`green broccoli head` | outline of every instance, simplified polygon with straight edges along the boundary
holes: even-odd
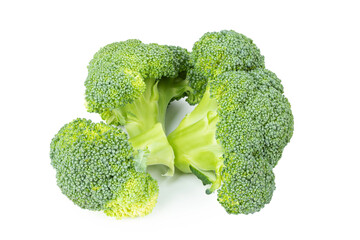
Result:
[[[169,169],[166,175],[174,175],[174,156],[173,151],[167,140],[165,133],[165,115],[168,104],[173,100],[185,97],[190,89],[186,80],[186,73],[189,66],[189,52],[181,47],[153,44],[145,44],[138,40],[128,40],[110,44],[102,48],[95,54],[88,67],[88,76],[85,82],[87,108],[89,112],[99,113],[108,124],[124,126],[132,142],[144,150],[151,149],[163,150],[161,155],[150,150],[147,165],[161,164],[167,166]]]
[[[87,107],[89,112],[95,112],[101,114],[106,121],[113,124],[124,125],[128,122],[136,121],[127,115],[133,115],[128,112],[130,107],[123,109],[129,104],[134,103],[138,105],[142,104],[146,107],[150,106],[145,102],[151,100],[158,102],[159,92],[157,88],[160,81],[175,81],[174,85],[170,85],[168,90],[160,93],[170,101],[180,95],[182,96],[186,90],[186,84],[180,84],[185,77],[185,73],[189,64],[189,53],[184,49],[179,47],[154,44],[145,44],[138,40],[133,39],[121,42],[112,43],[102,48],[95,54],[88,67],[88,76],[85,82]],[[156,118],[159,110],[155,106],[151,106],[154,116],[148,116],[148,119]],[[171,87],[177,89],[173,96],[167,94]],[[120,116],[110,116],[117,114],[110,111],[115,110],[123,111]]]
[[[223,145],[230,151],[234,150],[243,152],[249,149],[259,153],[262,153],[272,167],[276,165],[281,156],[283,150],[292,137],[293,129],[293,118],[290,104],[287,99],[283,94],[283,88],[280,81],[274,73],[266,69],[257,69],[248,72],[240,71],[242,72],[232,71],[219,75],[217,79],[211,83],[211,91],[218,104],[218,111],[220,119],[217,130],[217,138],[228,140]],[[242,138],[241,142],[239,138],[229,139],[229,131]]]
[[[142,216],[150,213],[156,203],[158,194],[158,187],[157,183],[148,173],[142,172],[138,172],[135,168],[135,163],[134,159],[137,153],[127,139],[127,135],[119,129],[102,123],[93,123],[89,120],[83,119],[76,119],[62,127],[52,140],[50,147],[50,152],[51,164],[55,168],[56,172],[57,183],[63,194],[65,195],[77,205],[84,209],[95,210],[103,210],[107,214],[118,218]]]
[[[282,86],[280,81],[275,74],[262,68],[249,71],[229,71],[221,74],[211,81],[199,104],[180,124],[168,137],[169,142],[173,147],[175,155],[175,166],[184,172],[192,172],[202,180],[204,184],[212,184],[206,193],[210,193],[221,187],[218,191],[218,201],[223,205],[227,212],[236,214],[241,213],[247,214],[257,212],[266,204],[270,202],[275,186],[273,169],[281,157],[284,148],[291,139],[293,131],[293,117],[289,103],[283,94]]]
[[[241,34],[234,31],[223,30],[219,32],[210,32],[203,35],[194,45],[192,51],[190,60],[191,64],[191,68],[188,75],[189,84],[193,89],[187,101],[191,104],[197,104],[201,99],[205,91],[208,81],[220,74],[224,72],[236,70],[237,71],[247,71],[258,68],[264,68],[264,58],[257,47],[252,40]]]
[[[188,72],[189,85],[193,88],[188,101],[192,103],[200,102],[191,113],[186,116],[175,130],[169,134],[168,139],[173,148],[175,155],[175,166],[184,172],[194,173],[205,184],[212,184],[206,193],[211,193],[218,189],[218,200],[228,213],[237,214],[241,213],[245,214],[257,212],[266,204],[270,202],[275,186],[273,170],[281,157],[284,148],[292,137],[294,126],[293,117],[289,102],[283,94],[283,86],[275,74],[264,67],[264,59],[259,50],[250,39],[233,31],[222,31],[217,33],[207,33],[195,44],[191,56],[192,68]]]
[[[293,117],[289,103],[283,94],[280,81],[275,74],[265,69],[258,69],[248,72],[231,71],[220,75],[211,85],[212,93],[218,104],[219,121],[217,125],[216,136],[224,150],[224,159],[221,177],[223,184],[218,193],[218,200],[229,213],[250,213],[258,211],[266,204],[270,202],[275,187],[274,176],[272,169],[281,157],[284,148],[291,139],[293,131]]]

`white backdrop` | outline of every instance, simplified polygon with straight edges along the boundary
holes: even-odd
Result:
[[[359,68],[360,62],[359,11],[355,1],[264,1],[118,1],[36,1],[1,1],[0,6],[0,101],[1,105],[0,162],[1,239],[141,239],[192,239],[196,237],[244,239],[359,239],[360,190],[359,121]],[[266,66],[282,79],[286,95],[291,102],[295,121],[294,135],[275,171],[277,188],[270,203],[261,212],[251,215],[228,215],[216,200],[216,194],[206,195],[204,186],[194,176],[177,174],[172,178],[163,178],[151,168],[153,175],[159,180],[160,192],[158,203],[151,214],[143,218],[116,220],[101,213],[80,209],[64,196],[56,185],[55,170],[50,166],[49,145],[52,138],[62,125],[77,117],[87,117],[99,122],[101,117],[86,112],[84,105],[84,81],[87,75],[86,67],[95,52],[105,44],[137,37],[146,43],[155,42],[161,44],[178,45],[191,50],[193,43],[206,32],[232,29],[253,39],[265,57]],[[190,108],[182,101],[171,105],[168,114],[171,131]]]

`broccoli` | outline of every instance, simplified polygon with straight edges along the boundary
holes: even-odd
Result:
[[[275,187],[275,176],[273,171],[292,136],[294,128],[294,121],[289,101],[284,95],[283,86],[276,74],[265,68],[264,58],[252,40],[236,31],[225,31],[205,33],[195,44],[191,53],[181,47],[153,44],[145,44],[135,39],[110,44],[100,49],[89,63],[85,95],[87,111],[99,114],[106,123],[94,123],[89,120],[79,118],[63,126],[51,141],[50,150],[51,165],[55,168],[57,183],[63,193],[78,206],[85,209],[100,211],[117,218],[143,216],[149,214],[156,204],[159,192],[158,184],[146,170],[148,165],[162,164],[168,167],[167,176],[173,175],[175,166],[182,172],[195,174],[206,185],[211,185],[206,191],[208,195],[216,191],[219,202],[229,214],[247,214],[259,211],[271,200]],[[165,135],[165,113],[170,102],[186,96],[190,105],[198,104],[169,136]]]
[[[271,200],[275,185],[275,177],[272,170],[280,159],[284,148],[292,137],[294,124],[290,104],[283,94],[283,86],[275,74],[265,68],[264,58],[252,40],[234,31],[223,31],[207,33],[195,43],[190,58],[191,66],[188,76],[189,84],[193,90],[189,95],[188,102],[192,104],[198,103],[194,110],[186,116],[175,130],[167,137],[175,153],[175,166],[183,172],[188,173],[192,172],[205,184],[211,184],[210,188],[205,191],[209,194],[218,189],[218,200],[228,213],[235,214],[247,214],[259,211]]]
[[[102,48],[95,54],[88,67],[88,76],[85,82],[87,110],[91,112],[99,113],[108,124],[124,126],[130,138],[131,142],[135,148],[148,149],[150,153],[147,159],[147,165],[162,164],[169,168],[165,175],[173,176],[174,168],[174,154],[164,132],[165,126],[165,115],[168,104],[173,100],[186,96],[191,89],[185,80],[189,65],[189,53],[184,49],[179,47],[154,44],[145,44],[138,40],[128,40],[109,44]]]
[[[63,193],[77,205],[82,208],[97,211],[102,210],[108,215],[118,218],[143,216],[149,214],[155,206],[158,195],[158,184],[151,176],[142,169],[136,166],[143,165],[136,162],[144,161],[145,153],[141,150],[135,150],[129,142],[125,133],[119,128],[101,123],[94,123],[89,120],[79,118],[63,126],[51,141],[50,152],[51,164],[56,170],[56,175],[57,183]]]
[[[192,90],[187,100],[191,105],[199,103],[204,93],[209,79],[223,72],[234,70],[241,70],[246,71],[258,68],[262,68],[265,66],[264,62],[264,58],[252,40],[241,34],[239,34],[234,31],[228,31],[224,30],[220,32],[210,32],[203,35],[194,45],[191,54],[190,65],[188,72],[188,78],[189,84]]]

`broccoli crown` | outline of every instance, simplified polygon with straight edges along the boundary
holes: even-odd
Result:
[[[85,82],[87,107],[89,112],[97,112],[108,124],[125,126],[126,130],[136,149],[151,150],[147,160],[147,165],[160,164],[167,166],[169,170],[165,175],[172,175],[174,167],[174,156],[173,151],[167,140],[165,133],[165,115],[168,104],[173,100],[185,96],[190,89],[186,80],[186,73],[189,66],[189,52],[181,47],[153,44],[145,44],[138,40],[128,40],[110,44],[102,48],[95,54],[88,67],[88,76]],[[154,149],[158,150],[163,154],[155,154]],[[149,141],[155,139],[158,141]]]
[[[265,204],[270,202],[275,187],[274,176],[272,169],[281,157],[284,148],[291,139],[293,131],[293,117],[289,102],[283,94],[283,88],[280,81],[275,74],[268,70],[259,68],[248,72],[242,71],[229,71],[218,76],[211,84],[210,90],[212,95],[218,102],[219,121],[217,125],[216,136],[224,150],[224,164],[221,174],[223,184],[218,193],[218,200],[229,213],[252,213],[260,210]]]
[[[208,81],[211,80],[218,75],[224,72],[235,70],[247,71],[258,68],[264,68],[264,58],[257,47],[252,40],[241,34],[234,31],[223,30],[219,32],[209,32],[205,34],[194,44],[190,59],[192,69],[189,70],[188,78],[189,84],[193,90],[188,99],[189,104],[195,104],[200,101],[205,91]]]
[[[77,205],[83,208],[91,210],[107,210],[113,216],[119,217],[143,215],[149,213],[156,202],[158,191],[157,183],[148,173],[136,172],[134,160],[134,149],[128,141],[127,136],[121,129],[101,123],[93,123],[89,120],[78,118],[62,127],[52,140],[50,147],[50,152],[51,164],[56,170],[57,183],[63,193]],[[145,190],[143,195],[137,195],[137,192]],[[121,210],[125,207],[128,210]],[[134,202],[138,204],[133,205]]]
[[[98,51],[90,62],[88,68],[88,76],[85,82],[87,107],[89,112],[94,112],[101,113],[109,109],[117,108],[133,102],[143,94],[146,88],[146,79],[176,78],[182,72],[187,70],[189,57],[187,50],[179,47],[154,44],[145,44],[138,40],[134,39],[121,42],[116,42],[105,46]]]

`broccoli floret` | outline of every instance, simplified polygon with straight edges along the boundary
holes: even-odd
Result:
[[[168,143],[164,132],[165,126],[165,114],[168,104],[173,100],[185,97],[190,89],[185,79],[189,64],[189,55],[187,50],[179,47],[154,44],[145,44],[138,40],[129,40],[110,44],[102,48],[95,54],[88,67],[88,76],[85,82],[87,108],[89,112],[97,112],[109,124],[125,126],[127,132],[135,148],[149,149],[148,164],[163,164],[170,168],[166,175],[172,175],[174,170],[174,155],[171,147]],[[153,155],[152,149],[161,141],[163,151],[161,155]],[[157,141],[151,140],[155,137]]]
[[[253,41],[245,36],[234,31],[223,30],[219,32],[210,32],[203,35],[194,45],[190,57],[190,62],[191,66],[188,75],[189,84],[192,89],[187,100],[191,104],[197,104],[201,100],[206,88],[208,80],[224,72],[234,70],[241,70],[246,71],[258,68],[264,68],[264,58]]]
[[[89,120],[78,118],[62,127],[52,140],[50,147],[50,152],[51,164],[56,170],[56,175],[57,183],[64,195],[65,195],[77,205],[82,208],[97,211],[102,210],[108,215],[118,218],[143,216],[149,214],[156,204],[159,190],[157,182],[147,173],[136,168],[136,161],[140,161],[145,160],[137,157],[143,155],[141,150],[135,150],[129,142],[126,135],[121,129],[101,123],[94,123]]]
[[[196,55],[191,54],[191,58],[195,59],[193,71],[204,77],[199,85],[205,85],[205,90],[197,107],[183,119],[179,125],[168,137],[169,142],[172,146],[175,154],[175,166],[185,173],[193,172],[204,184],[212,184],[206,193],[211,193],[218,189],[218,200],[228,213],[237,214],[241,213],[245,214],[257,212],[266,204],[270,202],[275,186],[273,170],[280,158],[284,148],[291,139],[293,131],[293,117],[289,103],[283,94],[283,88],[280,81],[275,74],[264,68],[263,58],[256,47],[250,40],[243,43],[238,39],[248,39],[232,31],[223,31],[219,33],[206,34],[195,45]],[[214,57],[211,53],[217,53],[220,45],[227,49],[220,54],[221,58],[208,65]],[[249,42],[253,45],[249,49]],[[243,45],[245,50],[241,51]],[[220,36],[217,38],[211,36]]]

